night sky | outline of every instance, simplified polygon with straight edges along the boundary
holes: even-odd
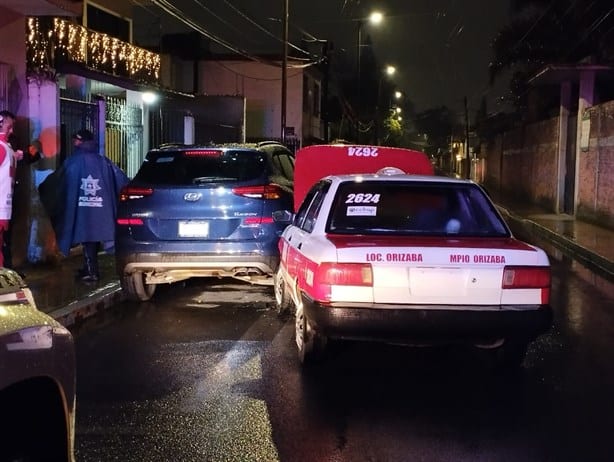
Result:
[[[501,81],[493,87],[488,86],[488,64],[492,58],[490,43],[497,32],[508,20],[509,0],[382,0],[378,1],[342,0],[289,0],[290,41],[300,47],[300,28],[320,39],[333,41],[335,48],[333,58],[340,65],[354,66],[358,37],[358,19],[376,8],[385,14],[385,20],[380,26],[364,25],[362,31],[363,43],[370,37],[377,58],[382,67],[390,63],[398,69],[393,82],[413,101],[417,112],[444,105],[461,114],[463,108],[463,98],[467,96],[471,114],[477,109],[484,95],[487,99],[489,112],[498,110],[495,102],[507,90],[507,82]],[[281,26],[279,20],[283,14],[284,0],[173,0],[173,5],[218,38],[238,49],[249,53],[270,52],[282,52],[282,42],[272,36],[281,37]],[[176,32],[185,27],[164,19],[160,28],[155,7],[149,7],[140,26],[135,20],[135,38],[143,43],[157,40],[159,31]],[[216,51],[229,52],[226,47],[219,47]],[[257,26],[253,22],[268,31],[270,35]]]

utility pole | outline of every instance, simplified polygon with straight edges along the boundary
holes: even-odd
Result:
[[[288,51],[288,41],[289,7],[289,0],[281,0],[284,2],[283,9],[283,60],[282,64],[281,105],[281,137],[282,143],[285,143],[286,121],[287,91],[287,73]]]
[[[466,178],[471,180],[471,161],[469,153],[469,124],[468,107],[468,103],[466,95],[464,98],[465,123],[465,153],[466,159],[465,157],[466,167]]]
[[[322,100],[321,108],[321,112],[324,124],[324,141],[328,143],[329,141],[329,106],[328,102],[329,94],[330,62],[332,43],[324,40],[323,45],[324,73],[324,77],[321,100]]]

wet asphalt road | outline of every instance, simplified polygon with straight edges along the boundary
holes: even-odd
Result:
[[[556,326],[531,346],[523,370],[514,374],[497,374],[486,370],[478,355],[471,351],[445,348],[418,349],[362,344],[333,345],[323,365],[303,373],[297,362],[293,336],[293,321],[276,317],[269,288],[246,285],[229,280],[195,280],[162,288],[150,304],[122,304],[75,329],[78,353],[77,461],[472,461],[609,461],[614,456],[614,411],[614,286],[577,267],[554,259],[553,302]]]

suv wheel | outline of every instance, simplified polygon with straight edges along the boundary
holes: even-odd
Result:
[[[138,271],[122,276],[121,285],[124,292],[130,300],[139,301],[147,301],[151,299],[155,292],[156,286],[155,284],[145,284],[145,273]]]

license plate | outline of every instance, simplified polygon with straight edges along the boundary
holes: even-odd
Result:
[[[209,233],[209,223],[205,221],[179,221],[178,235],[181,237],[207,237]]]
[[[434,295],[459,296],[464,295],[466,291],[466,277],[465,272],[460,269],[454,268],[447,269],[445,268],[410,268],[409,283],[410,281],[410,292],[414,295]]]

